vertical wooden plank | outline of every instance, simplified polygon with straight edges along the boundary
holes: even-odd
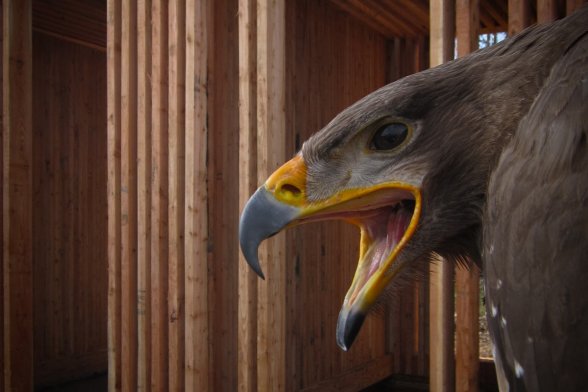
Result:
[[[109,0],[107,6],[107,109],[108,113],[107,134],[107,166],[108,240],[108,363],[108,382],[109,392],[118,391],[122,388],[121,377],[121,277],[121,197],[121,98],[121,35],[122,15],[121,2],[114,0]]]
[[[455,295],[456,317],[456,336],[455,340],[456,350],[456,378],[455,383],[456,391],[471,392],[478,391],[479,355],[479,269],[473,265],[470,269],[460,268],[456,269]],[[456,22],[457,48],[458,56],[463,56],[478,49],[479,21],[479,0],[457,0],[456,5]]]
[[[185,222],[186,228],[185,245],[185,307],[186,311],[185,332],[185,390],[209,391],[209,337],[208,324],[209,320],[208,299],[208,256],[207,252],[208,240],[207,150],[208,126],[207,116],[208,76],[207,70],[208,60],[209,2],[205,0],[188,0],[186,6],[186,92],[185,163]]]
[[[169,32],[168,48],[169,62],[168,132],[169,152],[169,199],[168,208],[169,230],[168,288],[169,356],[169,390],[174,391],[180,391],[184,389],[185,379],[184,375],[185,353],[184,324],[185,315],[184,300],[185,267],[184,260],[184,211],[185,199],[184,195],[185,185],[185,57],[186,6],[185,0],[174,0],[169,2],[169,20],[168,24]]]
[[[138,78],[137,123],[137,198],[137,231],[137,335],[138,341],[137,354],[138,372],[137,387],[138,391],[149,391],[151,382],[151,349],[150,345],[151,331],[151,287],[150,283],[151,251],[151,198],[152,194],[151,183],[152,170],[151,165],[151,72],[151,0],[142,0],[138,3],[137,14],[137,74]]]
[[[285,8],[284,0],[258,0],[257,5],[257,121],[258,125],[257,152],[258,182],[262,183],[267,177],[285,161]],[[286,294],[285,237],[281,234],[262,244],[259,251],[260,261],[266,272],[267,279],[259,284],[258,299],[258,349],[257,353],[258,375],[258,389],[264,391],[283,391],[287,389],[285,376],[286,362],[285,357],[286,305],[285,292]]]
[[[558,18],[557,7],[558,7],[557,0],[537,0],[537,23],[547,23],[555,20]]]
[[[107,130],[108,170],[108,291],[108,391],[119,391],[122,385],[121,380],[121,286],[120,274],[121,264],[121,254],[120,187],[120,172],[121,168],[120,153],[121,108],[120,99],[121,55],[121,19],[122,15],[121,2],[114,0],[108,0],[107,57],[107,84],[108,126]]]
[[[16,1],[4,0],[3,5],[3,103],[3,263],[3,321],[4,391],[27,391],[33,389],[33,343],[32,208],[32,36],[31,0]]]
[[[121,99],[121,220],[122,250],[121,269],[122,293],[122,367],[125,371],[122,378],[122,390],[137,390],[137,348],[138,341],[137,334],[137,244],[137,168],[136,164],[137,156],[137,11],[136,2],[123,2],[122,7]]]
[[[151,324],[151,386],[153,391],[163,391],[168,389],[168,334],[167,311],[167,269],[168,253],[167,240],[168,236],[167,229],[168,211],[167,207],[168,195],[168,178],[167,174],[168,166],[168,118],[167,114],[168,96],[168,12],[167,1],[161,0],[152,0],[152,70],[151,74],[152,102],[152,124],[151,163],[152,167],[151,188],[152,193],[151,200]]]
[[[256,0],[239,0],[239,17],[238,21],[239,37],[239,172],[239,206],[240,212],[257,186],[257,168],[256,73]],[[243,392],[257,392],[257,365],[256,361],[257,323],[257,277],[245,261],[243,255],[239,252],[239,260],[238,353],[238,391]]]
[[[508,0],[508,33],[510,37],[520,32],[525,28],[529,26],[531,22],[531,13],[530,4],[529,0]]]
[[[431,264],[430,273],[430,362],[429,372],[430,376],[430,390],[435,391],[454,391],[455,364],[453,344],[454,340],[453,303],[453,266],[443,259]],[[431,0],[430,5],[430,65],[435,66],[452,59],[454,54],[455,12],[455,0]]]

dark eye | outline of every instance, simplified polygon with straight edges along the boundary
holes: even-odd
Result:
[[[402,144],[406,139],[409,133],[407,125],[402,123],[395,122],[393,123],[389,123],[382,126],[376,131],[370,143],[370,149],[375,150],[390,150],[395,148]]]

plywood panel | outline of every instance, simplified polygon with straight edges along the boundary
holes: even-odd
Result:
[[[239,301],[238,280],[239,263],[238,232],[239,210],[239,120],[238,109],[239,105],[238,42],[238,2],[234,0],[221,2],[209,1],[208,32],[208,81],[206,85],[208,93],[208,119],[209,129],[207,145],[208,149],[208,211],[209,216],[208,247],[209,293],[214,293],[209,296],[210,335],[211,345],[210,353],[214,361],[211,365],[213,370],[209,390],[237,390],[237,331],[239,324],[237,317],[237,309]],[[255,159],[255,155],[251,155],[251,159]]]
[[[106,370],[106,333],[107,245],[106,192],[106,60],[104,53],[36,33],[33,42],[36,62],[33,70],[34,107],[33,128],[34,132],[33,147],[34,154],[33,189],[34,221],[33,243],[35,296],[35,382],[40,385],[90,374]]]
[[[3,170],[2,174],[3,188],[3,301],[3,320],[4,390],[31,390],[33,385],[32,379],[33,371],[33,266],[32,243],[33,238],[32,193],[32,175],[33,171],[32,152],[32,41],[31,2],[5,0],[3,4],[3,77],[4,83],[2,87],[3,101]]]

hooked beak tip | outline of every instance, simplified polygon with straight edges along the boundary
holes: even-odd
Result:
[[[360,310],[352,309],[354,308],[349,309],[344,306],[341,310],[338,318],[336,335],[338,346],[345,352],[350,349],[357,336],[366,317],[366,313]]]
[[[253,194],[247,203],[242,213],[239,226],[239,239],[242,252],[247,262],[260,278],[265,279],[259,260],[258,253],[258,248],[261,242],[277,233],[299,215],[299,209],[276,200],[272,193],[262,186]]]

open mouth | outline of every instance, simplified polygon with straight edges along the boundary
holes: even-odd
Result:
[[[346,298],[346,303],[353,304],[360,291],[377,271],[385,273],[388,268],[392,268],[392,255],[395,259],[399,251],[399,245],[404,245],[403,240],[413,217],[415,208],[415,199],[405,199],[390,206],[375,209],[360,213],[352,222],[361,228],[361,240],[360,255],[354,280]]]
[[[341,190],[327,199],[316,201],[308,200],[306,193],[306,168],[301,157],[296,157],[276,171],[250,199],[243,211],[240,224],[240,242],[243,253],[250,266],[263,278],[263,274],[257,255],[257,248],[262,241],[285,228],[304,223],[337,219],[346,221],[359,227],[361,233],[359,259],[353,280],[343,302],[337,325],[337,341],[342,350],[347,350],[353,342],[367,314],[387,285],[403,269],[403,263],[398,261],[398,256],[415,232],[420,217],[421,205],[420,187],[400,182],[381,183],[370,187]]]
[[[352,304],[362,288],[377,271],[383,271],[391,266],[392,256],[396,256],[406,241],[403,241],[414,215],[416,203],[412,192],[396,188],[381,188],[371,192],[365,193],[349,200],[326,207],[320,205],[320,211],[314,212],[315,208],[310,208],[308,213],[292,222],[289,226],[298,225],[304,223],[329,220],[343,220],[359,227],[361,232],[359,261],[353,282],[346,298],[346,302]]]

